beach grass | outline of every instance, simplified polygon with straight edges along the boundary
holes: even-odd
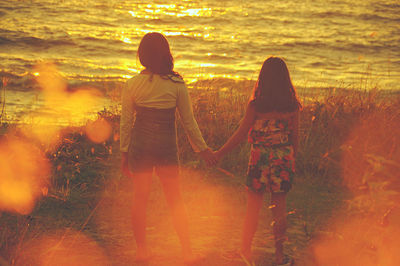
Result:
[[[339,230],[345,227],[345,222],[355,218],[365,221],[384,219],[387,224],[385,230],[394,230],[393,221],[400,219],[399,210],[395,208],[395,200],[399,199],[400,185],[397,176],[400,158],[400,94],[377,90],[344,90],[331,88],[322,90],[317,94],[299,94],[304,103],[300,118],[300,146],[296,164],[297,174],[293,190],[288,194],[288,233],[287,252],[296,259],[299,265],[316,265],[331,258],[316,252],[350,237]],[[129,204],[131,197],[131,181],[121,176],[119,169],[118,112],[103,111],[98,115],[112,125],[113,133],[105,142],[95,144],[86,137],[84,127],[68,127],[62,130],[57,145],[50,147],[37,142],[50,162],[50,178],[49,189],[37,203],[31,213],[23,215],[12,212],[0,212],[0,265],[22,265],[40,252],[37,244],[50,234],[57,243],[69,243],[63,250],[75,257],[73,250],[82,234],[93,242],[80,241],[95,254],[89,263],[96,263],[103,256],[116,265],[132,265],[135,248],[129,220]],[[246,198],[244,182],[249,150],[249,145],[245,142],[224,158],[216,168],[208,168],[192,150],[183,130],[178,123],[179,154],[182,166],[182,186],[190,220],[194,248],[207,256],[203,265],[244,265],[239,262],[224,261],[220,255],[223,251],[236,248],[239,243]],[[214,149],[220,148],[237,127],[244,113],[253,85],[251,81],[208,80],[192,84],[190,88],[194,112],[200,128],[209,146]],[[179,244],[173,231],[159,183],[155,182],[150,202],[148,234],[156,255],[154,265],[179,265]],[[254,241],[255,261],[257,265],[270,265],[273,258],[273,243],[270,223],[269,204],[265,204],[262,210],[259,228]],[[1,141],[6,141],[11,134],[26,138],[15,125],[3,123]],[[379,256],[369,250],[367,255],[379,262]],[[377,226],[377,235],[383,228]],[[367,251],[361,248],[361,256]]]

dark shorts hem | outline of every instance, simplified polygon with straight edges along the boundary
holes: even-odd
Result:
[[[154,168],[158,174],[163,172],[167,170],[169,175],[179,175],[179,159],[176,153],[167,154],[163,154],[162,156],[158,155],[142,153],[136,153],[132,152],[129,157],[129,169],[134,175],[135,173],[152,172]]]

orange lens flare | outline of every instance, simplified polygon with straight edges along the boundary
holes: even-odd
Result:
[[[110,263],[105,255],[103,250],[91,239],[82,233],[74,231],[68,231],[64,232],[57,232],[34,239],[26,242],[23,246],[17,257],[15,265],[37,265],[41,266],[54,265],[66,266],[75,265],[95,266],[110,265]]]
[[[100,118],[95,121],[89,121],[86,126],[86,134],[89,139],[93,142],[97,143],[101,143],[109,139],[112,133],[112,128],[109,122],[102,118]]]
[[[47,147],[55,147],[60,143],[61,139],[60,137],[61,135],[60,133],[61,127],[52,125],[45,126],[41,125],[32,124],[28,125],[24,125],[20,127],[21,131],[26,137],[27,138],[33,140],[38,140],[39,142]]]
[[[346,143],[341,147],[342,151],[342,164],[344,181],[356,194],[364,191],[380,189],[386,190],[390,187],[397,187],[400,183],[398,176],[398,171],[400,168],[400,120],[393,115],[393,119],[384,114],[380,115],[378,114],[373,116],[363,119],[350,135]]]
[[[44,96],[44,104],[43,109],[52,110],[52,114],[37,115],[34,120],[43,124],[56,125],[68,123],[82,123],[87,119],[88,113],[93,112],[93,108],[99,103],[101,94],[98,90],[88,87],[84,87],[69,89],[67,82],[58,71],[56,66],[50,62],[36,64],[34,70],[37,74],[36,79]]]
[[[11,138],[0,142],[0,210],[4,210],[16,212],[22,214],[27,214],[31,212],[38,197],[42,195],[43,189],[47,188],[49,169],[49,165],[47,161],[41,153],[38,148],[26,141]]]
[[[37,72],[36,79],[44,93],[46,93],[50,101],[52,97],[57,97],[58,93],[63,93],[67,88],[67,83],[65,79],[60,75],[55,64],[50,62],[44,62],[36,65],[34,70],[36,74]]]
[[[373,266],[377,265],[394,266],[399,265],[400,261],[400,231],[397,224],[394,223],[389,226],[382,226],[378,217],[371,216],[361,218],[355,217],[348,219],[346,223],[339,221],[335,224],[340,228],[336,232],[319,240],[314,246],[313,249],[317,265],[338,265],[345,266],[358,265]],[[391,217],[392,221],[400,221],[400,212]]]
[[[339,216],[332,224],[335,228],[326,236],[322,237],[314,244],[313,249],[317,265],[340,265],[344,266],[357,265],[373,266],[378,265],[392,266],[400,265],[400,209],[398,205],[400,198],[400,181],[398,177],[400,166],[400,121],[397,115],[389,116],[387,110],[383,110],[360,120],[358,125],[349,136],[347,141],[342,147],[342,165],[344,182],[353,194],[353,198],[347,201],[347,208],[344,214]]]

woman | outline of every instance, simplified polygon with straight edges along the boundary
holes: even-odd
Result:
[[[125,175],[133,177],[134,187],[134,195],[132,213],[132,224],[137,247],[136,261],[145,261],[149,259],[149,252],[146,242],[146,215],[147,203],[150,191],[153,169],[160,178],[165,196],[172,216],[174,226],[180,240],[182,247],[184,261],[190,263],[196,259],[193,255],[190,242],[187,217],[179,186],[179,171],[176,138],[175,113],[177,109],[184,128],[194,150],[199,153],[207,163],[211,164],[215,163],[213,154],[204,141],[196,121],[194,117],[188,91],[181,76],[173,70],[174,65],[168,42],[162,34],[153,32],[147,34],[142,38],[138,50],[138,56],[141,63],[145,68],[142,72],[127,81],[122,93],[122,109],[120,125],[121,139],[122,170]]]

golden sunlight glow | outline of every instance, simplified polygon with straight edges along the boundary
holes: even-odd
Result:
[[[122,42],[123,40],[123,42],[128,44],[132,44],[132,42],[129,38],[125,37],[121,39]]]
[[[197,9],[193,9],[181,10],[182,14],[179,14],[177,15],[178,17],[183,16],[200,16],[202,17],[211,16],[212,14],[211,8],[199,8]]]
[[[128,79],[132,78],[134,76],[130,75],[122,75],[123,78]]]
[[[159,17],[154,15],[143,15],[136,12],[130,11],[127,12],[129,13],[134,17],[138,18],[153,19],[159,19]]]
[[[172,4],[168,5],[169,4],[139,4],[137,11],[128,11],[128,13],[137,18],[154,19],[158,19],[162,16],[183,17],[212,17],[212,8],[188,8],[184,6]]]
[[[217,64],[207,63],[202,63],[201,62],[200,67],[215,67],[216,65]]]
[[[171,5],[163,4],[155,4],[154,6],[158,9],[165,9],[170,10],[174,10],[178,7],[174,4],[169,4]],[[151,6],[152,5],[148,5],[149,9]]]
[[[54,63],[48,62],[44,62],[36,65],[34,69],[36,74],[36,78],[44,93],[46,93],[50,99],[55,96],[56,96],[60,93],[64,92],[66,90],[67,86],[66,80],[60,75]]]
[[[167,30],[159,29],[157,31],[165,35],[166,36],[180,36],[193,37],[206,39],[210,37],[210,34],[206,33],[205,34],[198,32],[188,32],[180,31],[180,29],[171,29]],[[149,33],[155,31],[153,30],[140,29],[138,31],[144,34]]]
[[[95,106],[102,94],[98,90],[88,87],[82,87],[77,89],[72,92],[68,92],[65,96],[66,96],[66,102],[62,107],[70,113],[77,117],[80,116],[84,118],[87,117],[87,113],[91,110],[93,106]]]
[[[60,136],[59,134],[60,130],[60,126],[54,125],[50,125],[44,126],[40,124],[26,124],[21,126],[21,130],[28,139],[34,139],[38,140],[47,147],[54,147],[58,144],[60,140]]]
[[[194,80],[198,80],[200,78],[205,79],[222,78],[227,78],[235,80],[239,80],[244,79],[238,75],[222,74],[216,74],[208,73],[206,74],[197,74],[192,76],[196,77],[192,79]]]
[[[42,124],[46,123],[51,124],[58,124],[62,121],[67,120],[72,117],[80,121],[87,119],[88,112],[97,104],[101,97],[101,93],[94,88],[86,87],[77,88],[72,90],[68,89],[67,82],[59,73],[56,66],[50,62],[44,62],[36,65],[35,70],[38,74],[36,78],[39,84],[45,99],[43,108],[60,111],[56,114],[51,115],[39,115],[35,118],[35,122]],[[68,121],[73,123],[78,121]]]
[[[27,141],[16,139],[15,137],[9,136],[8,140],[0,141],[0,210],[5,210],[15,212],[22,214],[29,214],[32,210],[36,200],[42,193],[43,189],[47,188],[47,182],[49,171],[49,166],[48,162],[37,148]]]

